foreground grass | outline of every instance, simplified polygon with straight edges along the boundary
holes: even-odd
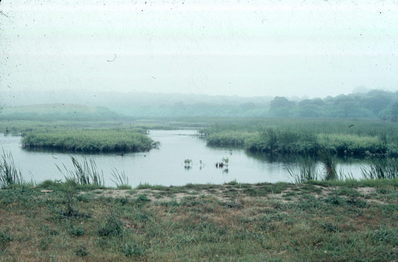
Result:
[[[99,188],[60,183],[47,182],[35,187],[18,187],[0,190],[0,261],[118,261],[312,261],[392,261],[398,257],[398,230],[396,217],[398,213],[398,180],[368,180],[362,181],[317,182],[304,184],[257,184],[253,185],[233,183],[222,185],[189,185],[182,187],[168,187],[143,185],[133,190],[120,190]]]

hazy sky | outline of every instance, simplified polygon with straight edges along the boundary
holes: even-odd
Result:
[[[390,90],[398,90],[398,1],[336,0],[297,1],[289,0],[272,1],[214,0],[79,0],[2,0],[0,4],[0,89],[29,90],[47,90],[52,91],[61,89],[95,91],[103,90],[190,93],[217,95],[266,96],[282,95],[287,96],[324,96],[350,92],[360,86]]]

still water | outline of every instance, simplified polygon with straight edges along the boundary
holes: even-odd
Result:
[[[292,182],[293,179],[286,170],[286,164],[279,162],[272,162],[248,155],[244,150],[233,150],[207,147],[205,141],[198,137],[196,130],[152,130],[149,134],[152,139],[160,142],[160,147],[144,153],[116,154],[100,154],[86,155],[63,153],[26,151],[21,148],[21,137],[0,135],[0,146],[7,152],[11,152],[17,166],[21,171],[25,180],[39,182],[49,179],[65,179],[56,167],[64,164],[68,167],[72,167],[71,156],[81,159],[85,158],[95,160],[98,168],[103,171],[106,185],[113,186],[111,171],[115,168],[126,173],[129,179],[129,184],[133,186],[146,183],[153,185],[184,185],[190,183],[203,183],[221,184],[226,182],[235,181],[243,183],[273,182]],[[361,165],[357,163],[344,163],[337,165],[337,171],[342,170],[356,178],[361,177]],[[229,158],[229,165],[228,172],[224,169],[216,169],[215,162],[221,162],[223,158]],[[190,169],[184,169],[184,159],[191,159],[193,163]]]

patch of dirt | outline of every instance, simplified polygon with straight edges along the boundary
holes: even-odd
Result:
[[[274,200],[286,203],[296,202],[300,200],[301,193],[310,194],[317,198],[326,197],[339,187],[324,187],[315,185],[317,190],[308,193],[308,190],[302,191],[300,186],[294,186],[294,185],[278,193],[272,193],[262,196],[249,196],[245,194],[243,189],[240,188],[222,187],[207,189],[192,189],[181,192],[171,192],[154,189],[122,190],[124,189],[98,189],[90,192],[90,194],[96,198],[102,197],[111,198],[120,198],[135,199],[140,195],[146,195],[148,199],[154,202],[165,202],[174,201],[181,202],[184,198],[191,197],[211,196],[213,198],[221,202],[227,203],[238,199],[243,200],[245,199],[249,201],[253,199],[264,201],[265,200]],[[355,189],[363,196],[369,195],[375,193],[376,189],[372,187],[360,187]],[[374,199],[363,199],[369,203],[386,204],[385,202]],[[79,194],[88,194],[88,192],[82,192]]]
[[[374,199],[364,199],[366,202],[371,203],[382,205],[386,205],[387,203],[380,200]]]
[[[128,190],[118,189],[98,189],[90,192],[96,198],[102,197],[111,198],[124,198],[133,199],[140,195],[145,195],[152,201],[157,202],[165,202],[174,200],[178,202],[185,198],[194,196],[198,197],[203,195],[207,196],[211,196],[215,198],[220,201],[225,202],[230,201],[229,197],[225,195],[225,191],[221,189],[214,189],[210,192],[206,190],[191,190],[186,192],[170,193],[159,190],[151,189]],[[89,192],[79,192],[83,195]]]
[[[376,192],[376,188],[370,187],[360,187],[356,189],[358,192],[364,195],[368,195]]]

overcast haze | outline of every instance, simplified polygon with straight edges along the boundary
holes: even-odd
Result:
[[[17,91],[36,90],[54,92],[58,90],[91,91],[149,92],[252,96],[324,96],[350,92],[359,87],[396,90],[398,77],[398,1],[390,1],[218,1],[214,0],[184,1],[144,0],[140,1],[114,0],[105,1],[95,0],[66,1],[56,0],[3,0],[0,4],[1,39],[0,88]]]

